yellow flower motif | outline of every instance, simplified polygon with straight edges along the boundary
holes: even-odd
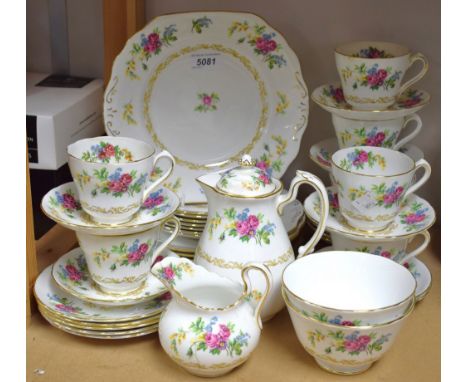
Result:
[[[164,185],[163,186],[167,188],[176,193],[180,188],[182,184],[181,179],[179,176],[173,183],[169,182],[164,183]],[[160,178],[158,177],[162,174],[160,174],[156,177]]]
[[[228,29],[228,34],[229,38],[233,33],[237,31],[244,32],[248,30],[249,28],[249,26],[247,22],[245,20],[243,23],[236,21],[231,24],[231,25]]]
[[[83,186],[89,183],[91,179],[91,178],[87,172],[83,170],[83,172],[82,173],[78,173],[75,177],[79,184],[81,189],[83,189]]]
[[[380,155],[376,155],[377,162],[380,167],[382,170],[386,168],[386,162],[384,157]]]
[[[130,102],[124,105],[124,109],[122,114],[122,118],[130,125],[135,125],[137,124],[134,118],[133,117],[133,113],[134,109],[133,106]]]
[[[214,232],[215,229],[220,225],[222,220],[221,216],[217,213],[216,212],[216,216],[210,219],[208,229],[209,234],[209,238],[212,239]]]
[[[251,191],[255,191],[259,189],[260,185],[253,182],[243,181],[241,184],[244,189]]]
[[[341,74],[344,81],[345,83],[352,75],[352,70],[350,68],[346,67],[346,68],[341,69]]]
[[[180,266],[181,270],[190,275],[192,275],[194,271],[191,265],[187,263],[181,263]]]
[[[347,131],[340,133],[340,138],[343,144],[344,144],[352,139],[352,134]]]
[[[288,98],[287,95],[278,91],[277,94],[280,100],[279,101],[276,107],[276,113],[279,114],[285,114],[286,109],[289,107],[290,103]]]
[[[276,152],[278,156],[281,156],[285,154],[286,152],[287,145],[287,141],[284,139],[279,135],[273,135],[271,139],[277,143],[276,148]]]
[[[140,77],[136,74],[136,64],[134,60],[133,59],[127,62],[127,66],[125,71],[125,75],[131,79],[138,79],[139,81]]]
[[[123,149],[121,150],[124,155],[125,160],[130,161],[134,160],[133,159],[132,153],[127,149]]]

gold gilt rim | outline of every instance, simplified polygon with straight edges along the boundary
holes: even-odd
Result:
[[[42,303],[38,301],[38,308],[46,314],[71,326],[84,329],[94,329],[113,330],[134,329],[154,324],[160,321],[160,313],[150,317],[143,319],[133,320],[125,322],[117,322],[101,323],[89,322],[64,316],[59,314],[55,311],[46,306]]]
[[[352,329],[359,328],[360,330],[364,330],[376,328],[381,328],[389,326],[394,324],[404,319],[412,313],[416,304],[415,294],[411,295],[412,300],[410,305],[402,315],[394,319],[384,323],[374,324],[361,325],[345,326],[333,324],[326,322],[321,321],[316,319],[312,317],[306,316],[297,308],[293,306],[285,292],[286,288],[282,284],[281,292],[286,305],[295,312],[302,318],[316,323],[327,327],[344,329],[347,328]],[[354,312],[360,313],[361,312],[365,313],[370,311],[357,311],[343,310],[335,309],[335,311],[339,311],[343,313]]]
[[[411,298],[415,299],[415,293],[417,285],[416,280],[414,286],[414,287],[409,295],[402,300],[394,304],[382,307],[371,309],[339,309],[325,306],[313,303],[302,298],[296,294],[291,291],[286,285],[284,278],[284,273],[292,263],[287,265],[283,271],[281,278],[282,280],[282,286],[286,291],[299,300],[309,306],[336,312],[347,313],[371,313],[385,311],[390,309],[395,308],[408,302]],[[411,273],[407,270],[411,275],[414,280],[414,278]]]
[[[377,60],[391,60],[400,59],[411,54],[409,48],[403,45],[392,42],[386,41],[375,41],[359,40],[361,41],[356,41],[340,44],[339,46],[335,47],[334,52],[340,55],[345,57],[350,58],[357,60],[365,60],[370,62],[374,62]],[[357,57],[350,54],[345,53],[341,50],[353,44],[357,44],[356,45],[360,44],[369,46],[374,45],[381,44],[385,44],[392,45],[406,52],[407,53],[396,55],[392,55],[392,57],[375,58]]]
[[[212,186],[207,184],[200,181],[199,178],[194,179],[200,184],[201,184],[209,188],[213,191],[223,196],[226,196],[234,198],[243,199],[266,199],[276,195],[282,191],[283,189],[283,184],[280,180],[274,179],[275,183],[275,188],[273,191],[263,194],[256,196],[247,196],[239,194],[231,194]]]
[[[219,163],[203,164],[193,163],[174,155],[176,163],[192,170],[210,169],[214,167],[224,167],[241,156],[244,152],[250,152],[261,137],[267,123],[269,106],[267,100],[267,92],[266,87],[258,72],[249,59],[233,49],[225,47],[221,44],[211,44],[204,43],[193,46],[187,46],[174,53],[167,57],[164,61],[159,63],[147,82],[147,86],[144,94],[143,107],[143,113],[145,121],[145,128],[150,135],[155,145],[162,149],[170,151],[161,141],[157,135],[149,114],[150,102],[155,84],[160,74],[175,60],[184,55],[192,53],[202,49],[207,50],[212,50],[232,56],[238,60],[250,74],[257,84],[260,98],[261,108],[261,112],[254,136],[249,144],[241,149],[235,154]]]

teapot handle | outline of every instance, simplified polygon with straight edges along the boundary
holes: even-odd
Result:
[[[306,254],[313,252],[315,246],[322,236],[326,227],[326,222],[329,212],[329,202],[326,189],[323,183],[317,176],[305,171],[298,170],[290,185],[289,191],[285,194],[278,197],[276,203],[276,207],[279,214],[282,215],[284,207],[291,202],[296,199],[299,186],[303,184],[309,184],[318,192],[321,208],[321,219],[313,236],[305,245],[299,247],[297,259]]]
[[[264,328],[263,327],[261,317],[261,312],[263,308],[265,301],[270,291],[273,284],[272,276],[271,272],[267,266],[263,264],[259,263],[248,263],[242,268],[241,272],[241,276],[243,281],[244,287],[244,295],[250,293],[251,286],[251,282],[248,273],[252,270],[256,270],[261,272],[265,278],[266,284],[266,288],[257,305],[254,312],[254,316],[260,329]]]

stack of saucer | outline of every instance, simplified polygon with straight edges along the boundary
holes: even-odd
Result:
[[[428,104],[430,97],[427,92],[408,88],[427,73],[428,66],[426,58],[420,53],[413,54],[405,47],[392,43],[363,41],[346,44],[335,49],[336,66],[342,83],[325,84],[315,89],[312,94],[312,100],[331,114],[336,137],[323,140],[310,148],[310,158],[322,168],[329,171],[333,186],[328,188],[330,204],[330,211],[327,222],[327,229],[334,250],[367,252],[386,257],[410,269],[417,281],[417,299],[422,299],[427,293],[431,284],[431,274],[424,263],[414,257],[425,249],[431,240],[427,229],[435,222],[435,213],[429,203],[413,193],[430,177],[430,166],[423,158],[424,154],[417,146],[407,143],[421,131],[422,121],[417,112]],[[306,200],[304,206],[311,225],[320,220],[320,211],[317,207],[318,195],[312,194]],[[422,61],[423,65],[420,73],[402,85],[402,80],[408,68],[416,61]],[[422,240],[418,248],[408,253],[407,246],[418,235]],[[419,168],[424,169],[424,174],[418,182],[414,182],[415,173]],[[399,139],[401,131],[410,129],[404,138]]]
[[[70,168],[74,181],[52,189],[44,197],[41,204],[43,212],[57,223],[76,232],[80,247],[65,254],[41,273],[35,284],[35,293],[41,313],[52,325],[69,333],[86,337],[115,339],[136,337],[157,331],[160,314],[170,296],[161,282],[149,272],[151,267],[167,255],[177,256],[165,249],[178,234],[179,222],[173,215],[179,206],[179,199],[173,192],[159,185],[164,179],[150,183],[148,175],[161,156],[172,160],[170,153],[162,153],[156,156],[152,147],[143,142],[126,138],[97,137],[76,142],[68,147]],[[169,237],[162,241],[160,237],[161,228],[166,221],[172,221],[176,229]]]
[[[188,205],[182,206],[174,213],[180,222],[180,230],[179,234],[168,246],[170,250],[183,257],[194,258],[196,248],[200,237],[206,225],[208,208],[206,204],[200,204],[196,205]],[[303,205],[300,201],[296,200],[285,206],[283,211],[282,220],[290,240],[297,238],[306,221]],[[173,223],[166,223],[162,235],[163,238],[168,236],[174,229]]]

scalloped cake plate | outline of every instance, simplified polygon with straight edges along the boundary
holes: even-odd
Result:
[[[281,34],[257,16],[247,13],[223,12],[199,12],[174,14],[156,17],[127,41],[124,48],[114,61],[111,78],[104,96],[104,116],[107,135],[131,137],[152,143],[158,151],[165,149],[172,153],[176,159],[175,170],[164,186],[177,192],[184,203],[206,203],[206,198],[195,179],[204,173],[233,166],[245,152],[266,163],[278,179],[298,154],[302,135],[307,125],[309,107],[308,92],[302,77],[298,59]]]

